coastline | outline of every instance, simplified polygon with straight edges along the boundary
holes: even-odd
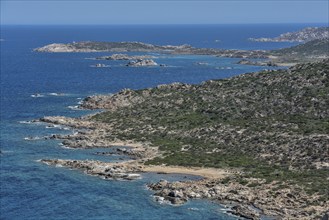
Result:
[[[130,109],[137,113],[135,121],[128,117],[113,117],[122,121],[123,126],[116,126],[110,119],[108,125],[112,127],[113,131],[104,126],[104,135],[100,135],[93,145],[92,139],[88,141],[89,133],[96,132],[84,121],[86,128],[77,129],[69,127],[42,123],[33,124],[30,120],[49,115],[64,115],[68,117],[84,117],[88,120],[96,122],[90,115],[102,110],[90,111],[75,111],[78,109],[69,109],[65,106],[81,104],[84,97],[96,94],[115,93],[123,88],[140,89],[153,86],[152,81],[181,81],[187,83],[199,84],[203,80],[223,78],[220,82],[224,84],[228,79],[222,73],[230,72],[234,75],[238,72],[251,72],[257,69],[264,69],[268,67],[243,66],[234,64],[238,59],[217,58],[210,56],[162,56],[158,53],[152,53],[165,63],[183,62],[187,58],[192,58],[192,62],[187,62],[180,68],[169,66],[165,68],[126,68],[118,64],[127,62],[125,61],[109,61],[113,69],[101,69],[89,68],[89,64],[100,62],[107,64],[106,61],[83,60],[87,56],[101,56],[97,54],[40,54],[31,52],[31,48],[36,47],[38,37],[42,36],[42,42],[52,42],[60,34],[60,30],[54,36],[30,34],[35,37],[28,38],[23,42],[12,42],[3,49],[10,50],[6,55],[6,59],[22,65],[5,65],[4,69],[12,76],[4,78],[6,85],[3,89],[6,97],[3,101],[4,119],[3,124],[4,128],[3,145],[0,153],[3,160],[3,175],[9,178],[3,179],[4,187],[4,195],[3,200],[8,206],[3,206],[3,217],[9,219],[18,218],[23,213],[26,218],[37,219],[47,215],[57,218],[71,218],[92,218],[99,213],[99,218],[115,218],[122,219],[126,216],[138,219],[142,216],[175,217],[179,219],[188,216],[194,219],[222,218],[222,210],[213,204],[226,204],[229,208],[239,204],[247,207],[253,204],[258,208],[267,209],[256,203],[263,202],[272,205],[271,200],[260,199],[256,197],[266,198],[267,195],[258,193],[267,189],[260,189],[255,179],[254,185],[245,184],[244,179],[221,178],[219,182],[215,182],[216,178],[209,177],[205,180],[179,186],[179,183],[164,185],[158,192],[145,185],[150,182],[155,183],[161,179],[165,179],[171,182],[178,181],[198,180],[204,176],[190,176],[182,174],[182,170],[176,171],[180,174],[165,174],[169,170],[163,171],[158,169],[178,168],[175,166],[158,167],[144,164],[145,169],[156,169],[149,174],[147,170],[141,169],[141,179],[131,180],[112,179],[104,180],[105,175],[89,174],[84,171],[62,166],[49,166],[40,162],[36,163],[39,158],[52,159],[56,158],[70,160],[88,160],[120,163],[131,158],[131,163],[139,158],[131,155],[131,149],[142,149],[142,145],[148,147],[149,142],[155,139],[149,139],[148,133],[157,130],[162,134],[167,125],[161,127],[157,126],[161,118],[149,113],[151,127],[146,127],[140,122],[145,116],[139,117],[142,111],[134,106]],[[289,210],[293,208],[295,199],[305,199],[304,209],[297,209],[301,213],[317,213],[311,209],[312,204],[307,197],[300,196],[299,192],[284,190],[274,190],[269,186],[273,193],[271,196],[287,199],[285,203],[278,203],[272,206],[278,208],[277,213],[286,212],[282,218],[291,214]],[[179,207],[170,205],[167,199],[163,205],[156,204],[153,194],[165,195],[188,197],[187,203]],[[101,39],[107,40],[103,30],[102,32],[85,28],[77,39],[94,39],[90,36],[97,36]],[[249,101],[258,96],[259,92],[256,88],[259,81],[253,81],[250,91],[255,93],[248,93],[249,99],[239,96],[234,101],[239,102]],[[265,144],[270,147],[277,140],[284,142],[289,138],[299,138],[291,135],[292,130],[282,136],[272,135]],[[255,136],[242,128],[229,132],[225,132],[223,141],[229,140],[230,134],[235,135],[236,140],[241,140],[238,132],[247,133],[252,140]],[[196,142],[189,148],[183,143],[176,142],[178,149],[187,150],[195,146],[203,144],[209,146],[208,142],[197,142],[198,134],[190,132],[185,134],[195,137]],[[312,141],[300,138],[302,144],[321,144],[322,138],[315,136]],[[222,65],[222,61],[232,61],[230,64],[225,63],[223,69],[217,71],[212,68],[212,60]],[[58,144],[67,140],[78,143],[75,150]],[[220,130],[221,134],[221,126],[226,130],[231,128],[225,125],[220,125],[215,127],[210,124],[205,132]],[[320,99],[310,100],[309,104],[317,108],[326,104]],[[285,132],[287,123],[282,124],[280,120],[275,120],[272,124]],[[169,96],[178,103],[187,99],[191,93],[187,93],[185,98],[181,99],[174,96]],[[54,140],[45,141],[43,137],[49,137],[56,133],[61,136]],[[263,143],[264,138],[254,139],[256,148]],[[271,156],[280,154],[268,154],[264,153],[264,160],[269,162]],[[327,185],[315,179],[316,185],[325,189]],[[198,66],[197,61],[208,61],[208,66]],[[299,219],[321,219],[321,215],[310,217],[298,218]],[[272,88],[268,90],[269,96],[262,96],[267,100],[271,94],[276,95]],[[299,149],[289,146],[289,141],[285,149],[290,148],[293,154]],[[204,82],[209,86],[220,87],[219,83]],[[295,88],[294,81],[285,80],[291,88]],[[51,92],[57,92],[53,94],[68,94],[62,97],[50,96]],[[265,116],[259,120],[266,121],[266,105],[262,105]],[[23,69],[27,70],[17,74],[12,71],[17,68]],[[159,89],[151,89],[151,95],[157,96]],[[209,98],[207,89],[203,96],[207,104]],[[259,129],[266,135],[266,128],[260,123]],[[71,138],[64,136],[73,134],[77,131],[82,133]],[[224,46],[228,47],[225,40],[217,44],[218,47]],[[163,158],[167,155],[163,153],[159,165],[167,163]],[[240,188],[233,188],[232,182],[241,183]],[[25,35],[18,32],[13,35],[19,39]],[[62,40],[66,42],[73,41],[66,35]],[[325,169],[324,165],[320,161],[317,169]],[[164,102],[163,107],[156,110],[160,113],[168,103]],[[195,154],[195,161],[201,159],[202,155]],[[314,84],[312,78],[307,85],[312,88]],[[223,98],[222,93],[218,92],[218,102]],[[176,37],[173,42],[185,42],[191,38],[178,41]],[[214,151],[215,155],[220,155],[226,151]],[[204,163],[200,160],[200,165],[211,166],[211,163]],[[249,204],[243,202],[246,197],[250,197]],[[38,94],[46,96],[42,98],[33,98],[34,95],[39,96]],[[130,30],[129,38],[133,36],[135,30]],[[163,35],[157,40],[166,39],[168,35]],[[301,94],[296,92],[291,102],[296,101],[295,96]],[[318,71],[324,71],[328,76],[328,70],[323,68]],[[174,90],[182,91],[181,87],[173,87]],[[308,183],[308,179],[302,177],[301,181]],[[318,170],[314,169],[314,176],[318,176]],[[322,207],[327,207],[328,202],[322,203]],[[202,31],[196,31],[196,35],[202,35]],[[170,70],[173,74],[162,75]],[[275,188],[280,188],[282,184],[277,183]],[[277,88],[279,92],[284,93],[284,89]],[[184,154],[179,162],[184,163]],[[124,132],[128,135],[126,136],[117,135]],[[141,38],[142,41],[148,42],[147,38]],[[217,101],[213,101],[210,105],[216,105]],[[189,122],[192,118],[182,118]],[[160,147],[167,143],[157,143]],[[227,218],[238,219],[234,215]],[[213,111],[204,114],[217,114]],[[23,87],[15,87],[15,85],[26,85]],[[98,165],[95,161],[90,167]],[[266,85],[273,88],[271,82]],[[321,89],[321,84],[317,84],[317,88]],[[109,136],[112,140],[103,140]],[[206,146],[204,152],[210,152]],[[302,165],[310,163],[308,159]],[[227,113],[224,108],[220,113]],[[283,156],[290,156],[283,151]],[[36,68],[46,72],[35,71]],[[172,116],[166,112],[162,115]],[[77,121],[72,125],[78,127]],[[188,165],[180,167],[185,170]],[[215,184],[222,187],[211,187]],[[216,156],[220,161],[222,156]],[[234,65],[238,68],[230,69]],[[258,77],[265,77],[261,73]],[[173,78],[177,74],[180,78]],[[271,81],[277,85],[278,81]],[[279,169],[276,173],[280,174],[281,170]],[[25,84],[26,80],[32,83]],[[234,114],[238,117],[239,111]],[[289,219],[298,219],[290,216]],[[173,61],[166,60],[171,57]],[[181,68],[181,73],[176,72]],[[177,120],[177,125],[182,124]],[[304,122],[309,125],[309,120]],[[84,140],[79,142],[79,137]],[[141,31],[147,35],[147,31]],[[187,108],[193,105],[187,104]],[[106,164],[110,167],[114,164]],[[246,143],[242,140],[241,145]],[[141,90],[142,93],[149,92]],[[133,176],[122,176],[125,178]],[[223,142],[216,142],[220,145]],[[255,32],[253,28],[250,32]],[[118,40],[122,37],[118,35]],[[209,47],[214,44],[209,43]],[[196,70],[196,74],[191,70]],[[296,81],[300,81],[298,76]],[[134,166],[139,166],[136,162]],[[287,109],[291,109],[288,105]]]
[[[147,143],[137,142],[133,140],[113,140],[104,142],[108,148],[115,147],[130,147],[131,151],[123,151],[123,153],[135,159],[121,162],[109,163],[98,161],[91,161],[61,160],[57,159],[51,160],[40,160],[44,163],[61,167],[66,167],[74,169],[82,169],[87,174],[101,177],[105,179],[120,180],[135,180],[141,178],[140,173],[148,172],[153,173],[171,173],[201,176],[203,179],[196,181],[182,181],[170,183],[166,181],[148,184],[148,188],[154,191],[155,200],[158,202],[168,201],[175,205],[181,205],[191,199],[207,199],[232,207],[228,212],[234,215],[250,219],[260,219],[261,216],[274,216],[279,219],[291,218],[308,219],[306,212],[301,215],[303,208],[304,201],[317,199],[317,197],[309,198],[300,187],[295,186],[289,189],[282,189],[280,194],[273,197],[270,190],[277,187],[276,183],[264,184],[263,180],[250,178],[250,182],[256,186],[251,187],[240,182],[240,175],[238,170],[176,166],[156,165],[147,165],[143,164],[148,160],[161,155],[161,153],[156,146],[151,146]],[[97,148],[97,144],[95,145],[89,144],[98,141],[103,138],[104,126],[101,122],[91,122],[89,116],[85,116],[79,119],[75,118],[58,117],[47,117],[46,120],[41,119],[41,121],[68,126],[76,130],[88,128],[90,133],[84,132],[73,135],[64,136],[64,141],[68,139],[73,141],[68,146],[73,143],[72,147],[85,148],[74,144],[84,138],[88,140],[85,146]],[[322,206],[311,206],[308,210],[323,210]],[[55,139],[63,140],[63,136],[56,136]],[[287,207],[284,212],[279,207]]]
[[[52,138],[62,140],[64,146],[74,148],[110,148],[114,146],[123,147],[131,147],[131,150],[119,150],[124,154],[135,159],[123,162],[109,163],[95,161],[59,160],[61,159],[42,160],[45,164],[84,170],[88,174],[95,175],[107,179],[115,179],[134,180],[140,178],[140,173],[147,172],[188,174],[201,176],[205,179],[194,181],[182,181],[169,183],[163,180],[156,183],[147,184],[149,188],[153,190],[158,202],[167,201],[176,205],[183,204],[190,199],[208,199],[232,205],[232,213],[236,215],[251,219],[260,219],[260,215],[273,216],[279,219],[305,219],[314,218],[326,212],[326,203],[321,198],[319,194],[308,194],[303,186],[288,181],[272,179],[271,182],[264,178],[241,173],[237,170],[228,170],[213,168],[200,168],[184,166],[166,166],[162,159],[166,157],[164,148],[160,149],[162,144],[146,137],[147,132],[161,131],[166,128],[158,125],[155,129],[147,124],[143,127],[132,127],[132,125],[143,126],[139,120],[131,119],[127,121],[120,121],[121,117],[114,115],[118,112],[127,113],[122,110],[135,110],[134,105],[147,104],[147,98],[156,92],[150,88],[142,91],[125,90],[110,96],[106,99],[102,98],[102,102],[94,102],[92,96],[84,100],[92,103],[92,109],[97,109],[97,105],[103,106],[104,103],[110,103],[108,111],[91,116],[86,116],[79,118],[53,117],[46,117],[39,120],[51,124],[64,125],[75,129],[75,133],[71,135],[53,135]],[[247,77],[259,79],[259,76],[268,77],[267,82],[274,79],[286,81],[286,77],[301,77],[299,82],[303,85],[305,76],[301,75],[299,71],[311,72],[315,81],[323,83],[324,72],[314,71],[318,68],[326,68],[326,59],[321,62],[297,65],[286,71],[280,70],[276,74],[260,73],[248,74],[232,78],[225,81],[230,85],[231,81],[237,82],[239,80],[244,82]],[[176,91],[184,92],[198,89],[202,91],[208,88],[217,88],[216,85],[220,85],[223,92],[223,81],[209,81],[196,88],[191,85],[183,84],[173,84],[155,88],[159,98],[161,90],[167,98],[167,92]],[[276,138],[289,138],[292,146],[300,140],[309,143],[315,142],[321,144],[328,140],[328,137],[320,134],[310,135],[279,133],[274,138],[273,144]],[[245,131],[220,124],[221,127],[206,127],[194,131],[219,131],[223,136],[233,134],[223,132],[234,132],[234,139],[239,138],[243,142],[242,136]],[[135,134],[139,128],[143,136],[137,141],[126,134]],[[174,146],[181,146],[178,152],[170,153],[173,155],[186,152],[186,145],[179,145],[174,141]],[[150,161],[155,158],[158,165],[150,165],[144,163]],[[302,153],[298,159],[294,156],[294,160],[299,159],[305,163],[305,158]],[[218,152],[203,150],[207,155]],[[308,159],[310,163],[317,161],[320,156],[314,157],[315,161]],[[193,137],[201,133],[188,133]],[[279,173],[284,171],[276,170],[274,175]],[[182,101],[174,104],[183,105]],[[260,132],[261,137],[267,134]],[[250,139],[250,133],[245,136]],[[269,156],[262,153],[260,156]],[[280,132],[284,132],[281,127]],[[299,165],[300,169],[304,168]],[[212,133],[217,137],[216,133]]]

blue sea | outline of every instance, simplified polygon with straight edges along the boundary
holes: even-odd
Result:
[[[79,159],[92,159],[106,161],[120,161],[125,158],[118,156],[106,156],[94,155],[99,151],[110,151],[106,149],[74,150],[62,148],[57,140],[25,140],[26,137],[40,137],[56,133],[70,133],[73,131],[56,128],[46,128],[46,124],[30,124],[24,122],[46,116],[61,115],[75,117],[93,112],[73,109],[81,99],[89,95],[115,93],[125,88],[140,89],[173,82],[196,83],[211,79],[225,78],[244,73],[261,70],[265,67],[237,65],[239,59],[205,56],[150,54],[157,57],[155,61],[168,67],[149,67],[133,68],[125,67],[125,61],[97,61],[89,58],[108,55],[112,53],[35,53],[32,49],[52,43],[67,43],[75,41],[135,41],[163,45],[190,44],[197,47],[244,49],[274,49],[296,45],[292,43],[264,43],[247,41],[251,37],[273,37],[288,31],[295,31],[314,24],[293,24],[279,25],[272,25],[192,25],[104,26],[1,26],[1,177],[1,197],[0,218],[9,220],[18,219],[173,219],[221,219],[229,220],[238,218],[227,214],[221,205],[206,200],[193,200],[182,206],[161,205],[153,201],[152,194],[146,187],[146,183],[157,181],[161,179],[174,180],[196,179],[201,177],[183,175],[143,174],[142,180],[130,181],[110,181],[87,175],[79,171],[49,166],[43,164],[37,161],[44,158]],[[94,68],[95,63],[102,63],[110,66],[106,68]],[[31,97],[37,93],[42,97]],[[201,62],[209,65],[196,65]]]

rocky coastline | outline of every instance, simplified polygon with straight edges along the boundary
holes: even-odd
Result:
[[[104,179],[119,180],[133,180],[141,178],[139,173],[143,171],[140,166],[129,163],[107,163],[98,161],[86,160],[88,161],[72,160],[50,159],[43,159],[39,161],[48,165],[51,165],[59,167],[65,167],[84,171],[86,174],[100,177]]]
[[[23,139],[28,141],[55,140],[64,148],[77,149],[93,149],[93,158],[115,155],[119,156],[117,162],[107,162],[96,160],[83,160],[52,158],[45,157],[37,162],[60,169],[67,168],[106,180],[115,181],[137,181],[143,177],[143,173],[154,173],[165,174],[174,173],[199,176],[203,179],[170,182],[164,179],[159,181],[146,184],[147,189],[151,190],[155,202],[177,205],[182,205],[194,199],[206,199],[223,205],[228,208],[227,212],[246,219],[310,219],[328,220],[329,212],[329,110],[329,61],[328,57],[329,29],[325,28],[308,28],[297,32],[283,34],[274,38],[262,38],[249,40],[263,42],[299,42],[304,43],[293,47],[270,51],[260,50],[238,50],[206,48],[196,48],[190,45],[156,45],[139,42],[77,42],[65,44],[51,44],[33,50],[39,53],[74,53],[109,52],[115,54],[95,58],[97,62],[116,61],[126,61],[127,70],[131,67],[167,66],[155,62],[156,57],[150,55],[155,53],[168,54],[207,55],[242,59],[236,64],[263,66],[279,66],[300,63],[287,69],[264,71],[239,75],[231,78],[207,81],[198,85],[178,83],[137,90],[126,89],[114,94],[89,96],[79,102],[78,109],[101,110],[97,113],[76,118],[57,116],[51,116],[19,123],[38,123],[49,128],[64,129],[71,132],[53,134],[46,136],[29,136]],[[66,94],[52,93],[35,94],[30,97],[39,98],[49,95],[57,96]],[[195,66],[208,66],[207,62],[194,62]],[[90,67],[111,67],[100,63]],[[130,52],[136,52],[143,55],[131,55]],[[7,153],[0,150],[0,155]]]
[[[174,205],[181,205],[192,199],[209,199],[227,205],[230,213],[248,219],[259,219],[263,216],[273,216],[277,219],[309,219],[311,213],[317,214],[325,212],[325,204],[319,205],[309,206],[305,210],[305,202],[312,204],[319,198],[317,196],[311,197],[300,187],[296,186],[292,186],[288,189],[273,190],[279,187],[278,182],[266,183],[262,179],[250,178],[247,185],[239,181],[239,170],[226,170],[221,177],[211,177],[201,170],[197,173],[205,178],[204,179],[195,181],[188,181],[170,182],[163,180],[156,183],[151,183],[147,185],[154,193],[155,201],[162,203],[166,201]],[[60,117],[48,117],[39,119],[40,121],[52,124],[67,126],[75,129],[81,129],[83,130],[71,135],[57,135],[50,137],[54,139],[63,140],[63,145],[70,148],[90,148],[122,146],[130,146],[131,150],[121,150],[120,153],[134,158],[136,160],[130,160],[123,162],[110,163],[91,160],[75,160],[45,159],[39,160],[43,163],[54,166],[80,170],[87,174],[110,180],[135,180],[141,178],[141,174],[150,170],[153,166],[144,164],[144,162],[161,154],[156,147],[152,147],[147,143],[135,143],[132,141],[106,140],[104,133],[109,134],[110,130],[103,130],[106,126],[99,123],[90,122],[88,119],[83,119]],[[211,172],[224,172],[220,168]],[[181,173],[185,173],[183,167]],[[167,172],[170,173],[169,167]],[[87,133],[85,129],[89,129]]]
[[[329,157],[326,153],[328,149],[329,138],[325,131],[323,120],[328,118],[327,103],[327,89],[328,59],[320,62],[297,65],[286,70],[268,71],[243,75],[224,80],[204,82],[200,85],[191,85],[179,83],[160,85],[155,88],[139,90],[126,89],[116,94],[86,97],[81,104],[81,108],[92,109],[105,109],[105,112],[78,118],[71,118],[59,116],[46,117],[32,121],[68,127],[73,130],[72,134],[50,136],[45,138],[61,140],[64,147],[72,148],[95,148],[132,147],[128,149],[122,148],[119,153],[131,157],[128,161],[113,163],[85,160],[42,159],[43,163],[59,167],[81,170],[90,175],[94,175],[105,179],[124,180],[134,180],[142,177],[142,172],[179,173],[186,173],[203,176],[202,180],[190,181],[168,182],[164,180],[148,184],[149,189],[154,190],[155,201],[181,205],[191,199],[209,199],[229,206],[231,213],[248,219],[259,219],[264,215],[279,219],[320,219],[329,209],[325,193]],[[315,186],[313,193],[307,188],[310,184]],[[210,115],[213,120],[224,120],[211,122],[205,115]],[[245,124],[245,116],[254,120]],[[246,98],[250,101],[250,106],[243,102]],[[232,106],[242,110],[232,112]],[[272,91],[270,96],[263,97],[268,91]],[[174,123],[167,121],[172,116]],[[227,120],[234,117],[233,123]],[[220,110],[220,115],[213,116]],[[248,159],[247,155],[252,156],[252,160]],[[310,101],[315,107],[311,109]],[[307,119],[307,123],[299,123]],[[311,130],[307,127],[312,123]],[[284,113],[284,118],[278,115]],[[304,118],[305,112],[309,118]]]

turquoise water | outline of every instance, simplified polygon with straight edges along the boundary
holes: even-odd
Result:
[[[274,49],[292,44],[271,43],[267,44],[246,41],[247,37],[276,36],[282,32],[300,29],[302,25],[271,26],[210,26],[160,26],[143,26],[133,27],[127,26],[65,27],[55,26],[51,27],[35,26],[2,26],[1,35],[1,74],[1,207],[1,219],[237,219],[226,214],[218,204],[200,200],[190,201],[185,205],[176,207],[154,203],[152,193],[145,188],[146,183],[162,179],[177,180],[199,178],[194,176],[174,175],[144,174],[142,180],[130,181],[109,181],[86,175],[78,171],[44,165],[36,161],[45,158],[80,159],[94,159],[106,161],[116,161],[127,158],[120,156],[106,156],[94,155],[98,151],[109,151],[104,149],[74,150],[62,148],[56,140],[44,140],[28,141],[23,138],[49,135],[55,133],[69,133],[73,131],[47,128],[45,124],[33,124],[19,123],[45,116],[60,115],[77,117],[91,112],[73,110],[68,106],[75,106],[83,97],[94,94],[113,93],[125,88],[137,89],[151,87],[161,84],[174,82],[197,83],[210,79],[224,78],[247,72],[258,71],[263,67],[245,66],[234,64],[240,59],[220,58],[208,56],[179,56],[152,54],[159,57],[154,61],[168,65],[166,68],[155,67],[149,68],[128,68],[124,66],[125,62],[117,61],[98,61],[86,59],[111,54],[109,53],[78,53],[74,54],[56,53],[36,53],[31,50],[36,47],[55,42],[68,42],[84,40],[113,41],[139,41],[162,44],[176,44],[188,43],[194,46],[254,49],[252,48]],[[96,63],[103,63],[111,66],[111,68],[91,68]],[[43,97],[35,98],[30,96],[39,92]],[[197,62],[205,62],[209,65],[196,65]],[[63,93],[63,96],[55,96],[50,93]],[[216,38],[221,43],[215,43]]]

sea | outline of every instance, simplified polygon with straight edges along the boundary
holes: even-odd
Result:
[[[112,53],[36,53],[32,49],[52,43],[66,43],[84,41],[136,41],[161,45],[172,45],[189,44],[195,47],[234,49],[262,49],[269,50],[292,46],[297,43],[269,43],[248,41],[248,38],[265,37],[275,37],[284,32],[295,31],[308,26],[323,26],[323,24],[258,24],[256,25],[143,25],[79,26],[1,26],[1,133],[0,220],[27,219],[108,219],[114,220],[129,219],[184,219],[188,220],[205,219],[216,219],[230,220],[239,218],[228,214],[225,206],[206,200],[192,200],[181,206],[174,206],[155,202],[151,191],[147,189],[146,184],[164,179],[171,181],[178,180],[197,179],[201,177],[181,174],[164,174],[148,173],[142,174],[142,179],[131,181],[122,181],[104,180],[97,177],[86,175],[80,171],[46,165],[39,162],[40,159],[89,159],[115,162],[125,160],[127,157],[98,155],[95,152],[110,151],[112,149],[99,149],[75,150],[63,148],[58,140],[45,140],[41,137],[53,134],[68,134],[74,131],[39,123],[30,123],[31,120],[46,116],[60,116],[77,117],[91,113],[95,111],[77,110],[76,106],[84,97],[96,94],[108,94],[115,93],[125,88],[138,89],[153,87],[162,84],[178,82],[197,84],[207,80],[226,78],[244,73],[258,71],[269,67],[250,66],[236,64],[241,59],[231,58],[221,58],[212,56],[176,55],[149,53],[154,56],[157,63],[167,65],[163,67],[125,67],[126,61],[106,61],[93,59],[100,56],[111,55]],[[92,67],[98,62],[107,66],[102,68]]]

